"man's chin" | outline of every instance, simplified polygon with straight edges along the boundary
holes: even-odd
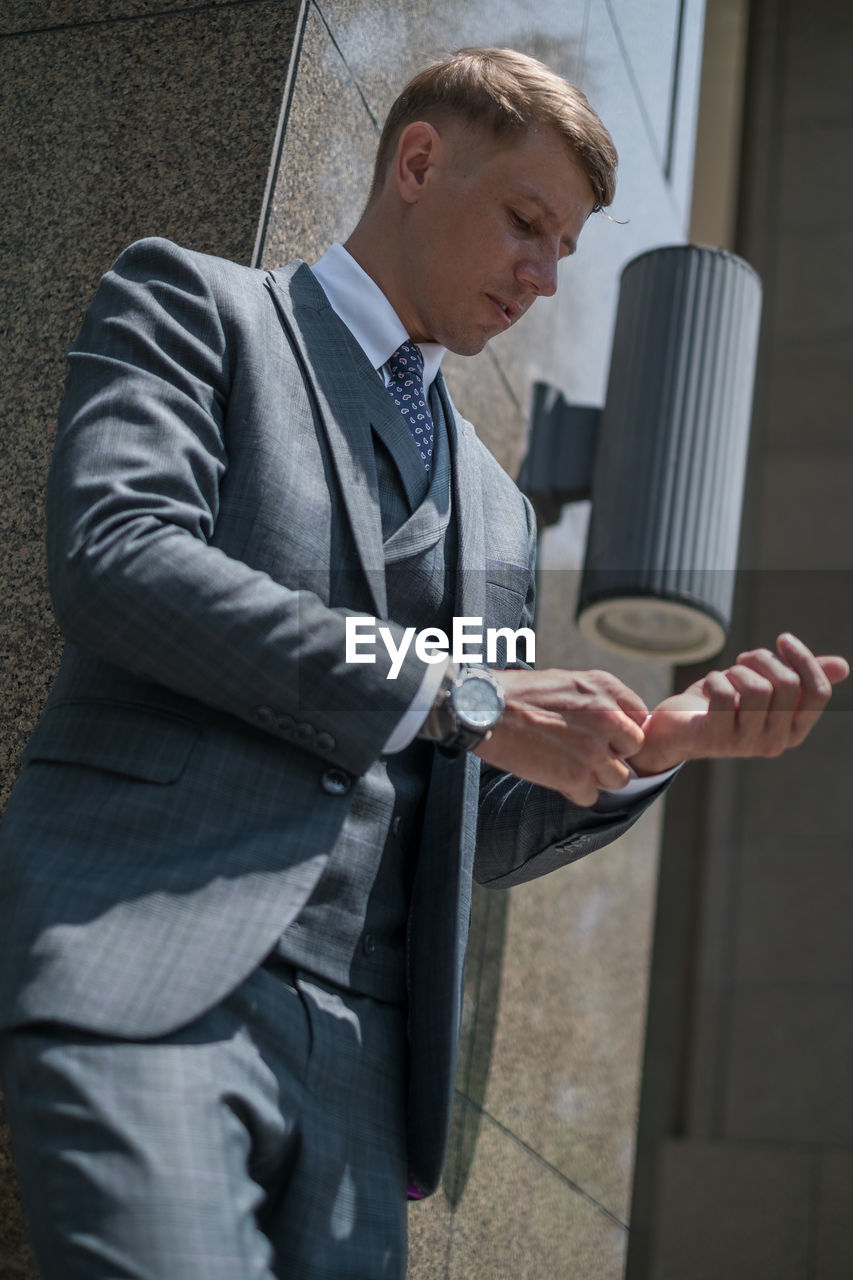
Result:
[[[443,343],[447,349],[457,355],[469,357],[480,353],[495,334],[486,332],[478,335],[467,334],[463,335],[455,335]]]

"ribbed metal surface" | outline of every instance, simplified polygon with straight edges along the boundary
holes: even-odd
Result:
[[[604,597],[650,595],[695,605],[727,628],[730,616],[742,502],[761,305],[761,283],[751,267],[733,254],[705,247],[682,245],[650,251],[631,261],[623,271],[606,405],[603,413],[594,474],[592,515],[578,612]]]

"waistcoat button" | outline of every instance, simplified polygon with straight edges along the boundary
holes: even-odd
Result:
[[[372,934],[368,933],[364,935],[362,942],[362,946],[364,953],[368,956],[374,954],[376,947],[376,943]]]
[[[339,768],[330,768],[321,775],[321,787],[327,794],[339,796],[347,793],[352,784],[352,779],[345,771]]]

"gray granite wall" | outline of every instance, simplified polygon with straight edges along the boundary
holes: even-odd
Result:
[[[255,240],[296,22],[297,3],[189,3],[178,0],[75,0],[5,0],[0,17],[0,206],[4,223],[0,243],[0,287],[3,296],[0,458],[0,589],[3,593],[0,614],[0,805],[4,802],[16,774],[18,755],[37,718],[58,661],[59,641],[47,598],[43,550],[43,490],[64,374],[64,356],[100,277],[123,246],[144,235],[160,234],[197,248],[249,262]],[[0,1145],[0,1276],[29,1275],[6,1148]]]
[[[124,243],[152,232],[247,262],[252,252],[296,19],[295,6],[276,2],[185,4],[167,0],[27,4],[7,3],[0,38],[7,159],[0,170],[7,225],[2,264],[9,314],[0,467],[9,497],[2,511],[4,689],[3,784],[7,787],[54,670],[58,642],[46,598],[42,567],[41,498],[66,349],[99,276]],[[416,1277],[563,1277],[616,1280],[624,1268],[660,814],[658,809],[617,845],[534,886],[475,897],[454,1139],[442,1190],[411,1212],[411,1274]],[[612,0],[413,0],[313,0],[304,8],[305,26],[283,151],[263,224],[259,258],[267,265],[299,254],[310,259],[352,228],[364,199],[378,127],[400,84],[424,60],[467,43],[505,43],[536,54],[583,86],[613,133],[622,158],[619,195],[611,217],[593,218],[553,300],[542,300],[530,317],[473,361],[447,360],[455,401],[513,475],[523,454],[531,383],[544,377],[576,400],[601,403],[619,269],[637,251],[685,239],[688,221],[703,0]],[[586,511],[581,505],[543,539],[539,664],[611,665],[653,702],[668,686],[668,670],[619,661],[582,643],[571,622]],[[27,1274],[14,1211],[7,1200],[1,1209],[0,1274]]]

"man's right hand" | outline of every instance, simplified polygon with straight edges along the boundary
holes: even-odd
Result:
[[[506,707],[499,723],[489,739],[476,748],[476,754],[487,763],[522,778],[557,791],[580,806],[592,806],[602,789],[617,790],[626,784],[631,776],[625,761],[644,745],[642,727],[649,713],[643,699],[614,675],[598,670],[575,672],[554,669],[541,671],[513,670],[491,672],[505,689]]]

